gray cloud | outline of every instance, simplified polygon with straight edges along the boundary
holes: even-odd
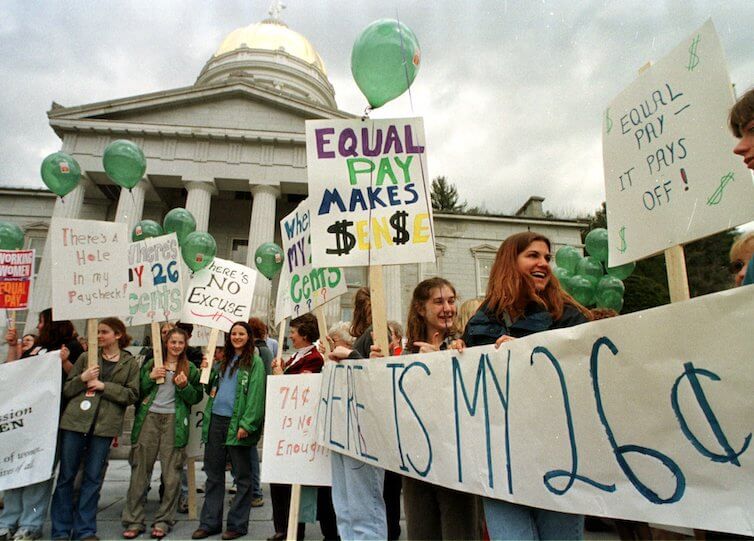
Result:
[[[731,77],[741,91],[754,84],[754,57],[751,53],[751,22],[754,18],[754,4],[749,0],[732,0],[727,2],[653,1],[618,2],[608,1],[409,1],[392,4],[347,1],[289,2],[282,16],[291,28],[307,36],[323,57],[341,109],[359,113],[367,105],[350,76],[350,45],[363,27],[379,17],[398,17],[416,32],[422,47],[422,68],[411,92],[413,110],[406,95],[372,114],[377,117],[418,115],[425,119],[429,151],[429,177],[444,174],[457,184],[462,197],[496,212],[512,212],[532,194],[546,196],[546,208],[560,212],[589,212],[604,199],[600,129],[603,108],[631,82],[644,62],[659,59],[711,16],[715,22],[728,60]],[[37,3],[18,0],[4,3],[4,16],[0,19],[1,69],[4,76],[0,104],[0,144],[4,157],[0,185],[39,185],[38,168],[43,156],[58,149],[61,144],[50,128],[45,114],[53,100],[69,106],[190,85],[228,32],[266,17],[267,2],[178,0],[123,2],[74,1]]]

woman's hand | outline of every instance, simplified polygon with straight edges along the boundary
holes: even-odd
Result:
[[[344,359],[349,357],[353,350],[344,346],[337,346],[330,352],[329,359],[336,361],[340,361]]]
[[[240,440],[247,438],[249,434],[248,433],[245,429],[241,428],[239,428],[237,432],[237,439]]]
[[[274,359],[271,365],[271,370],[273,375],[282,375],[284,371],[282,367],[282,358],[277,358],[275,359]]]
[[[463,352],[466,346],[464,341],[463,340],[459,338],[452,341],[451,342],[449,346],[450,349],[454,349],[458,351],[459,352]]]
[[[200,369],[204,370],[205,369],[209,367],[209,364],[206,355],[203,355],[201,364],[200,365]]]
[[[11,329],[9,328],[6,333],[5,339],[9,346],[16,346],[18,342],[17,334],[17,330],[15,328]]]
[[[82,373],[80,377],[82,381],[86,383],[93,380],[97,379],[99,375],[100,370],[99,366],[94,366],[89,368],[88,368]]]
[[[104,383],[97,379],[95,379],[87,381],[87,386],[88,390],[95,391],[103,391],[105,387]]]
[[[500,347],[503,343],[515,340],[515,338],[508,335],[503,335],[497,339],[495,343],[495,347],[499,349]]]
[[[70,355],[70,350],[68,349],[66,345],[62,345],[60,351],[60,355],[61,363],[64,364],[68,361],[69,361]]]
[[[188,380],[187,376],[182,372],[178,372],[174,377],[173,380],[174,384],[181,389],[185,388],[187,386]]]
[[[384,357],[384,353],[383,355],[380,345],[374,344],[370,346],[370,353],[369,357],[372,358],[380,358]]]
[[[154,382],[155,381],[161,378],[164,378],[166,374],[166,370],[164,366],[159,367],[155,366],[154,366],[150,373],[150,380],[151,378]]]

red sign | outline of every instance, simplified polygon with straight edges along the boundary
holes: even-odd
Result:
[[[34,273],[34,250],[20,250],[16,251],[0,250],[0,308],[8,310],[20,310],[27,309],[29,304],[31,285]]]

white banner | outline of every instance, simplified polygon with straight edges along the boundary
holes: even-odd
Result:
[[[56,351],[0,365],[0,490],[22,487],[51,478],[56,446],[61,388],[60,351]]]
[[[320,374],[299,374],[295,375],[269,376],[267,380],[264,435],[261,477],[262,482],[271,483],[296,484],[315,486],[331,486],[330,450],[317,443],[316,420],[318,402],[322,378]]]
[[[603,125],[603,151],[609,236],[609,265],[614,266],[645,258],[668,248],[720,232],[754,219],[754,188],[751,174],[732,150],[736,142],[727,125],[728,113],[734,102],[731,85],[721,44],[710,19],[664,58],[645,71],[611,103],[605,113]]]
[[[233,324],[240,320],[248,321],[250,312],[257,272],[243,265],[216,257],[208,267],[193,274],[189,283],[180,321],[217,329],[228,332]]]
[[[48,233],[52,250],[52,311],[54,320],[76,320],[114,316],[125,318],[129,312],[127,296],[128,278],[128,235],[126,223],[53,218]]]
[[[343,271],[338,267],[314,268],[311,263],[310,209],[307,198],[291,213],[282,220],[280,224],[283,251],[286,255],[279,282],[275,312],[275,324],[279,323],[282,319],[289,317],[297,317],[311,311],[330,300],[347,292],[347,286]]]
[[[354,120],[306,120],[307,166],[311,212],[312,262],[315,267],[337,267],[430,262],[435,260],[431,202],[427,180],[427,170],[423,121],[420,117],[408,119]]]
[[[466,492],[567,512],[606,516],[754,536],[754,451],[750,446],[754,424],[754,372],[751,368],[754,335],[746,330],[754,317],[754,287],[748,286],[654,309],[515,340],[497,350],[492,345],[463,351],[326,364],[318,416],[318,441],[336,451],[402,474]]]
[[[128,288],[129,316],[124,320],[127,326],[147,324],[158,322],[176,320],[180,318],[183,303],[182,284],[181,254],[176,234],[170,234],[131,243],[128,247]]]

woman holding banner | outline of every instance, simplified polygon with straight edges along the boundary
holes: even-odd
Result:
[[[221,532],[223,520],[223,507],[225,492],[226,454],[229,455],[237,486],[237,492],[231,503],[227,518],[227,530],[222,534],[223,539],[235,539],[247,534],[252,495],[251,462],[251,448],[257,445],[263,428],[265,400],[265,370],[261,358],[254,354],[254,338],[252,329],[246,321],[239,321],[233,324],[226,337],[224,358],[219,364],[213,367],[209,382],[204,388],[209,395],[204,415],[202,440],[205,444],[204,465],[207,476],[204,502],[201,513],[199,528],[193,532],[192,539],[202,539]]]
[[[88,367],[88,353],[79,356],[64,386],[64,395],[69,401],[61,419],[60,468],[51,511],[53,539],[96,539],[97,525],[96,521],[102,474],[107,462],[112,439],[121,432],[126,408],[137,401],[139,394],[139,363],[125,348],[130,342],[124,323],[115,317],[101,319],[98,325],[98,357],[96,366]],[[82,462],[84,466],[84,474],[76,510],[73,505],[74,480]]]
[[[17,540],[34,539],[41,537],[43,525],[53,487],[53,479],[5,491],[5,507],[0,515],[0,539],[12,537]],[[36,341],[19,356],[15,347],[9,347],[8,362],[41,354],[50,351],[60,350],[62,381],[64,383],[73,365],[68,358],[76,359],[82,353],[82,349],[74,337],[74,327],[70,321],[52,321],[52,309],[45,309],[39,315],[37,329],[40,334]],[[16,344],[17,334],[16,329],[9,329],[6,339],[10,343]],[[61,397],[61,413],[65,404],[65,398]]]
[[[491,270],[486,294],[483,304],[466,326],[463,339],[468,347],[494,343],[498,346],[505,342],[541,331],[578,325],[589,320],[588,311],[562,290],[550,267],[551,256],[549,239],[534,232],[523,232],[507,238],[499,248]],[[486,498],[484,502],[485,517],[490,538],[495,540],[522,539],[584,539],[583,516],[558,512]]]
[[[141,369],[141,394],[143,398],[137,409],[131,434],[131,478],[125,507],[122,514],[122,522],[126,529],[123,533],[124,538],[133,539],[145,530],[144,494],[151,481],[153,466],[159,456],[165,490],[152,528],[151,537],[157,539],[164,538],[173,526],[180,493],[180,476],[185,458],[184,448],[188,444],[190,408],[202,400],[202,390],[199,380],[199,370],[187,359],[188,335],[183,329],[175,328],[168,331],[163,348],[164,365],[156,368],[153,360],[145,362]]]

